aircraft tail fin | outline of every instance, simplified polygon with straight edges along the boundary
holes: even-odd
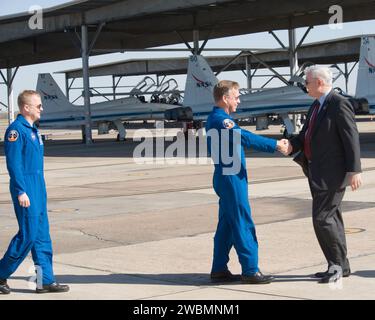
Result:
[[[43,109],[43,113],[44,115],[55,112],[68,111],[72,110],[73,106],[68,99],[61,90],[49,72],[44,74],[39,74],[38,77],[36,92],[37,90],[40,94],[42,99]]]
[[[202,56],[198,55],[194,55],[189,57],[188,71],[187,76],[185,88],[184,102],[184,106],[188,106],[193,108],[197,105],[208,104],[214,105],[213,92],[213,88],[217,83],[218,81],[212,70],[206,61]]]
[[[361,40],[360,55],[359,62],[357,79],[356,92],[355,96],[358,98],[367,97],[375,94],[375,36],[363,36]]]

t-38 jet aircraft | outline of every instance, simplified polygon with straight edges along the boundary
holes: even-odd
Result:
[[[370,114],[375,114],[375,36],[363,36],[361,41],[360,56],[359,62],[357,79],[356,92],[355,97],[359,99],[364,98],[368,102]]]
[[[125,139],[125,129],[122,121],[141,120],[171,120],[185,122],[198,121],[205,121],[214,104],[212,93],[214,85],[219,81],[202,55],[194,55],[189,57],[188,68],[183,105],[179,106],[163,103],[148,103],[136,97],[131,97],[91,104],[91,117],[94,125],[105,133],[111,127],[118,128],[120,141]],[[311,97],[306,94],[302,78],[300,82],[276,88],[265,89],[257,92],[240,95],[241,102],[234,117],[239,119],[253,117],[266,119],[269,115],[277,115],[283,118],[287,133],[293,133],[294,127],[288,115],[306,113],[313,101]],[[38,78],[37,90],[42,94],[44,112],[40,123],[40,127],[67,127],[83,125],[85,120],[83,106],[73,105],[62,92],[50,74],[40,74]],[[370,113],[375,114],[375,36],[363,36],[360,51],[360,56],[355,99],[339,90],[339,92],[350,99],[356,109],[356,113]]]
[[[289,119],[288,114],[306,112],[314,100],[305,93],[301,87],[294,85],[287,85],[282,87],[266,89],[254,93],[242,94],[240,97],[240,103],[235,114],[233,116],[238,119],[243,118],[258,117],[272,115],[277,115],[281,116],[288,127],[288,132],[293,132],[293,125]],[[185,95],[183,105],[191,107],[193,112],[193,117],[195,121],[205,120],[212,109],[214,102],[212,94],[214,86],[218,81],[209,65],[203,57],[199,55],[189,57],[188,74],[185,89]]]
[[[98,128],[100,133],[107,133],[109,129],[115,128],[119,131],[118,140],[125,140],[126,131],[123,123],[124,121],[145,120],[165,120],[167,111],[175,117],[175,121],[192,121],[192,116],[191,109],[166,103],[149,103],[134,96],[124,98],[91,104],[91,117],[93,128]],[[37,84],[37,91],[41,94],[43,106],[43,116],[39,122],[40,128],[62,128],[79,127],[84,125],[85,121],[84,106],[71,104],[67,98],[63,93],[53,78],[50,74],[39,74]]]
[[[236,112],[233,116],[236,118],[245,118],[254,117],[266,119],[270,115],[277,115],[282,118],[286,128],[286,134],[294,132],[294,126],[289,118],[289,114],[295,114],[306,113],[313,102],[313,98],[308,95],[302,78],[295,77],[296,82],[281,87],[265,89],[257,92],[242,94],[240,97],[240,103]],[[193,117],[195,121],[205,120],[212,109],[214,102],[212,95],[213,87],[218,81],[209,65],[202,56],[196,55],[189,58],[188,74],[185,89],[185,95],[183,105],[191,107],[193,112]],[[360,52],[359,70],[357,80],[356,96],[353,97],[345,93],[340,89],[336,88],[338,92],[349,99],[354,107],[356,114],[362,114],[375,113],[375,36],[363,36]],[[257,129],[262,129],[262,127],[257,125]]]

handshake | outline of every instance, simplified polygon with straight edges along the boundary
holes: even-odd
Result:
[[[280,139],[282,140],[278,140],[277,143],[276,149],[285,156],[289,155],[292,151],[293,149],[291,144],[289,140],[287,139]]]

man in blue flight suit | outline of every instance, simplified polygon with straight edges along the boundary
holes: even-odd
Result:
[[[6,130],[4,142],[6,162],[10,178],[10,191],[19,227],[19,231],[12,240],[6,253],[0,261],[0,293],[7,294],[11,292],[7,280],[16,270],[31,250],[33,260],[36,267],[37,277],[36,293],[61,292],[69,292],[69,286],[56,283],[52,266],[52,245],[49,230],[49,225],[47,213],[47,197],[44,177],[43,160],[44,148],[41,136],[34,123],[40,119],[40,115],[43,110],[39,93],[32,90],[24,90],[18,97],[18,104],[20,112],[16,119]]]
[[[251,216],[251,211],[248,199],[248,182],[244,147],[266,152],[273,152],[277,150],[287,156],[288,150],[288,141],[284,139],[278,141],[260,136],[240,128],[230,115],[235,112],[239,103],[239,86],[236,82],[224,80],[215,85],[213,93],[216,105],[208,117],[206,126],[208,149],[215,165],[213,180],[213,186],[216,193],[219,197],[219,219],[214,239],[214,246],[213,261],[210,279],[214,282],[239,281],[249,284],[263,284],[270,283],[274,278],[269,275],[262,274],[258,267],[258,245],[256,235],[255,226]],[[233,245],[236,250],[242,269],[242,276],[233,275],[228,269],[229,253]]]

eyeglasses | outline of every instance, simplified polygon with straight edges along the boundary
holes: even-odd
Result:
[[[31,108],[31,106],[35,107],[40,110],[41,109],[43,108],[42,104],[37,104],[39,105],[29,105]]]

